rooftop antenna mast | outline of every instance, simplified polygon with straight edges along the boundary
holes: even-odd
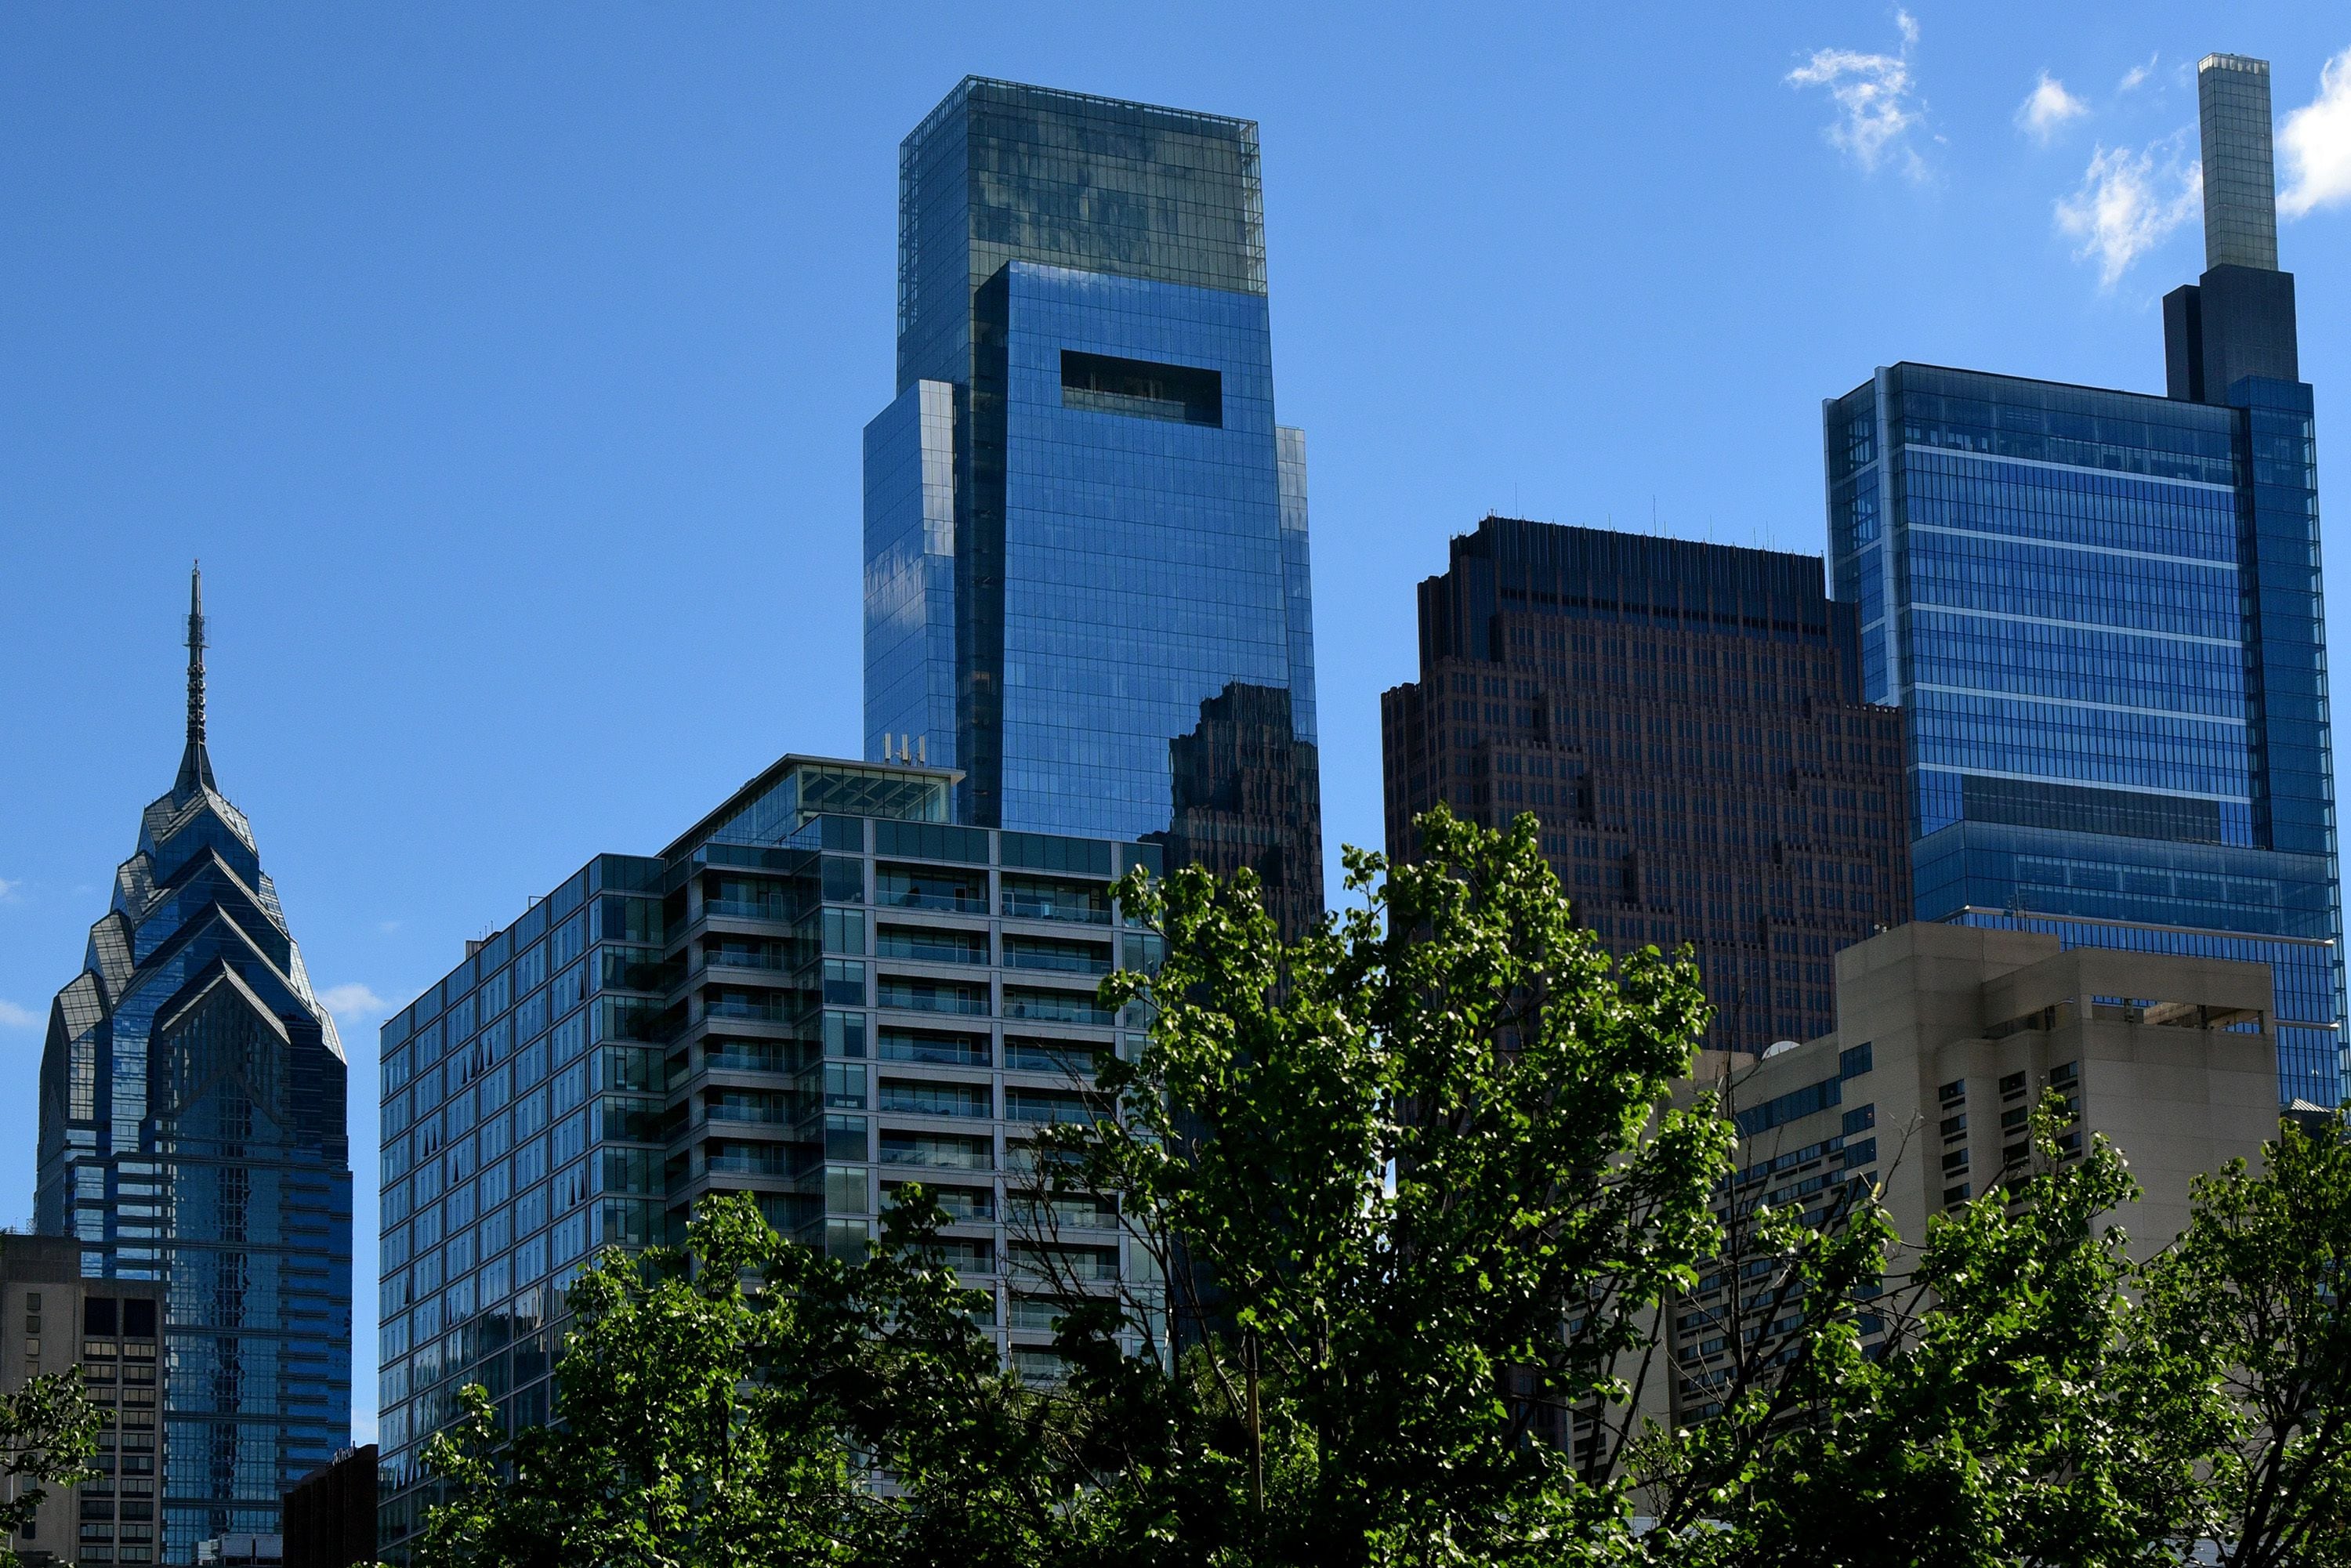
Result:
[[[201,561],[193,564],[187,639],[188,653],[187,683],[186,745],[175,790],[185,794],[198,788],[217,789],[207,752],[204,654],[206,645],[201,592]]]

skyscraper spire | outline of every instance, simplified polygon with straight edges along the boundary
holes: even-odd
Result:
[[[188,793],[199,787],[217,789],[206,750],[204,651],[206,646],[201,593],[201,562],[192,565],[191,601],[188,625],[186,744],[174,793]]]

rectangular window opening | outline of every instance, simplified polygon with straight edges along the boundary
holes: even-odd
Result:
[[[1062,406],[1222,428],[1223,415],[1220,371],[1065,350],[1061,354]]]

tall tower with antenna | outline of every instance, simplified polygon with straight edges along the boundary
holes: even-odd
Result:
[[[117,1492],[103,1520],[86,1508],[78,1528],[84,1561],[189,1563],[200,1541],[225,1533],[277,1531],[281,1493],[350,1442],[352,1284],[352,1192],[346,1124],[347,1065],[331,1018],[315,995],[246,818],[220,793],[208,752],[201,571],[191,578],[184,748],[173,786],[142,811],[135,853],[117,870],[110,909],[91,929],[83,969],[58,993],[49,1017],[40,1079],[36,1228],[80,1240],[86,1276],[163,1283],[162,1385],[137,1408],[127,1383],[99,1458]]]

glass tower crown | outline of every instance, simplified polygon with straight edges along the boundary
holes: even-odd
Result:
[[[136,853],[118,869],[110,910],[91,930],[83,970],[57,996],[50,1014],[40,1079],[37,1228],[82,1241],[85,1274],[164,1283],[162,1519],[122,1517],[82,1525],[84,1562],[102,1544],[115,1562],[192,1562],[197,1541],[228,1532],[276,1532],[282,1492],[350,1442],[352,1201],[346,1125],[346,1064],[331,1018],[316,998],[246,819],[217,789],[205,738],[201,578],[192,583],[186,745],[174,786],[143,811]],[[142,1436],[127,1413],[103,1441],[132,1469]]]
[[[1865,696],[1907,709],[1916,913],[1920,918],[2031,926],[2080,944],[2256,960],[2273,966],[2283,1098],[2331,1105],[2342,1099],[2345,993],[2327,700],[2312,388],[2299,380],[2294,277],[2277,269],[2267,62],[2213,54],[2198,68],[2209,268],[2164,298],[2168,395],[2159,397],[1912,364],[1895,365],[1824,409],[1830,536],[1837,596],[1860,606]]]
[[[897,397],[865,430],[866,750],[869,758],[957,768],[959,820],[1011,830],[1159,839],[1178,862],[1251,865],[1301,909],[1321,910],[1319,800],[1303,435],[1276,424],[1256,128],[1249,121],[967,78],[902,146]]]

